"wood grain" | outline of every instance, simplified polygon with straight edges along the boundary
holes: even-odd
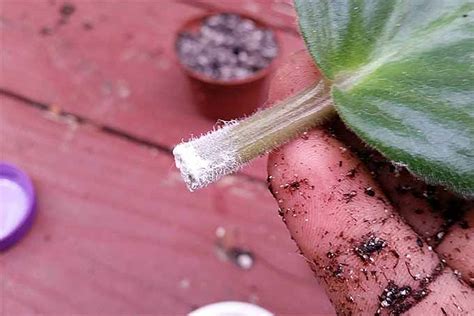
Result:
[[[194,194],[187,192],[174,167],[170,155],[108,134],[91,125],[78,122],[72,118],[37,109],[1,96],[0,101],[0,159],[15,163],[32,176],[38,195],[38,215],[30,232],[20,243],[0,256],[0,293],[3,315],[60,314],[99,314],[106,315],[129,314],[173,315],[186,313],[198,306],[221,300],[251,301],[279,314],[331,314],[333,310],[321,289],[313,278],[303,259],[298,254],[276,212],[276,205],[262,182],[248,180],[241,176],[227,177],[217,185]],[[255,265],[247,272],[230,263],[219,260],[216,254],[216,230],[220,226],[235,235],[233,243],[254,253],[256,257]]]
[[[174,39],[179,28],[189,19],[209,11],[196,3],[183,3],[169,0],[149,1],[71,1],[75,9],[66,22],[61,24],[61,1],[16,1],[8,0],[2,2],[1,9],[2,22],[0,28],[2,35],[2,74],[0,78],[0,88],[25,96],[54,108],[87,118],[96,122],[157,143],[169,147],[192,135],[198,135],[211,129],[215,123],[199,116],[194,106],[186,78],[180,70],[174,51]],[[292,32],[277,30],[277,35],[281,45],[281,60],[293,52],[303,48],[303,41]],[[266,177],[265,159],[260,159],[243,171],[261,179]],[[222,1],[220,7],[229,6],[236,11],[240,6],[236,1]],[[254,3],[260,8],[264,2],[269,6],[275,3],[262,1]],[[277,23],[294,23],[291,17]],[[256,14],[264,17],[264,12],[259,9]],[[248,3],[241,10],[246,10]]]

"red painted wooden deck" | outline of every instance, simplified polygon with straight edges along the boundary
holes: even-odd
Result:
[[[177,66],[173,51],[174,32],[188,19],[210,10],[235,10],[254,14],[272,25],[277,31],[282,47],[282,57],[304,47],[295,27],[293,10],[286,0],[263,1],[211,0],[188,1],[148,0],[86,1],[70,0],[76,10],[65,20],[59,12],[64,1],[2,0],[0,4],[0,159],[17,164],[31,175],[38,193],[38,215],[30,232],[18,245],[0,255],[0,315],[132,314],[181,315],[208,303],[225,300],[251,301],[278,314],[325,315],[334,313],[327,298],[314,279],[277,215],[276,206],[265,186],[265,160],[261,159],[244,171],[197,193],[188,193],[174,165],[169,149],[182,138],[208,130],[214,124],[196,114],[185,78]],[[246,271],[219,256],[216,229],[227,231],[226,245],[251,251],[255,256],[255,264]]]

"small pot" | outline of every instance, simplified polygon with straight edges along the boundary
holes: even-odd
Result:
[[[208,118],[215,120],[230,120],[251,114],[266,101],[269,84],[270,74],[274,67],[275,62],[278,58],[278,54],[268,66],[243,79],[227,80],[220,80],[209,77],[189,68],[181,62],[178,53],[176,53],[177,57],[182,68],[188,77],[195,104],[199,112]],[[198,31],[202,23],[207,18],[221,12],[212,12],[192,19],[183,25],[178,31],[175,43],[177,43],[180,34],[184,32],[194,33]],[[251,16],[244,14],[232,12],[224,12],[227,13],[234,13],[244,18],[252,20],[257,26],[262,28],[271,29],[267,24]],[[279,43],[276,32],[273,32],[277,46]]]

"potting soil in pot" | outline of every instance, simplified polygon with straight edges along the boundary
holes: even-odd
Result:
[[[177,49],[181,62],[192,70],[217,80],[237,80],[246,78],[269,65],[273,58],[277,57],[278,47],[272,30],[259,27],[251,20],[235,14],[217,14],[204,20],[198,32],[194,33],[185,32],[180,34],[177,43]]]

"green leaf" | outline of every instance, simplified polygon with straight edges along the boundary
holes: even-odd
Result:
[[[295,0],[300,26],[308,48],[316,62],[327,78],[333,81],[332,94],[336,109],[343,121],[367,143],[395,162],[402,164],[429,183],[445,185],[452,190],[467,197],[474,197],[474,2],[457,0],[387,0],[357,1]]]

